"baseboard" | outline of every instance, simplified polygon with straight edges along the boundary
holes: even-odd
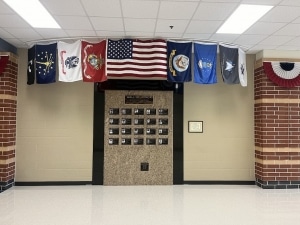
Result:
[[[184,181],[183,184],[202,185],[255,185],[255,181]]]
[[[76,185],[91,185],[92,183],[92,181],[48,181],[42,182],[38,181],[40,182],[15,182],[15,186],[59,186]]]

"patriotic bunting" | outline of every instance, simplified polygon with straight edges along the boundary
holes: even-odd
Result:
[[[7,55],[3,55],[1,56],[0,54],[0,76],[5,69],[9,59],[9,56]]]
[[[168,75],[167,80],[171,82],[177,82],[179,83],[184,82],[188,82],[192,80],[191,73],[191,60],[192,46],[192,42],[178,42],[168,41],[167,44],[167,54]]]
[[[268,78],[276,84],[283,87],[292,87],[299,86],[300,84],[300,63],[298,62],[295,63],[291,62],[279,62],[275,61],[273,62],[263,62],[263,66],[266,74]]]

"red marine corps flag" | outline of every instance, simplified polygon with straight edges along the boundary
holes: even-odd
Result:
[[[81,51],[82,69],[83,81],[86,82],[102,82],[107,80],[107,77],[105,71],[106,46],[106,40],[104,40],[98,43],[91,43],[83,41],[82,40]]]

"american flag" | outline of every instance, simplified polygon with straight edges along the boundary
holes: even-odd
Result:
[[[146,79],[167,80],[167,54],[166,41],[158,39],[154,40],[144,40],[123,39],[116,41],[108,40],[106,68],[107,70],[107,78],[138,79]]]

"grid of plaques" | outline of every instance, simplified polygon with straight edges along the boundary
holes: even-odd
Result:
[[[109,145],[168,145],[169,126],[169,122],[168,116],[169,110],[166,108],[109,108],[109,139],[108,141]]]

